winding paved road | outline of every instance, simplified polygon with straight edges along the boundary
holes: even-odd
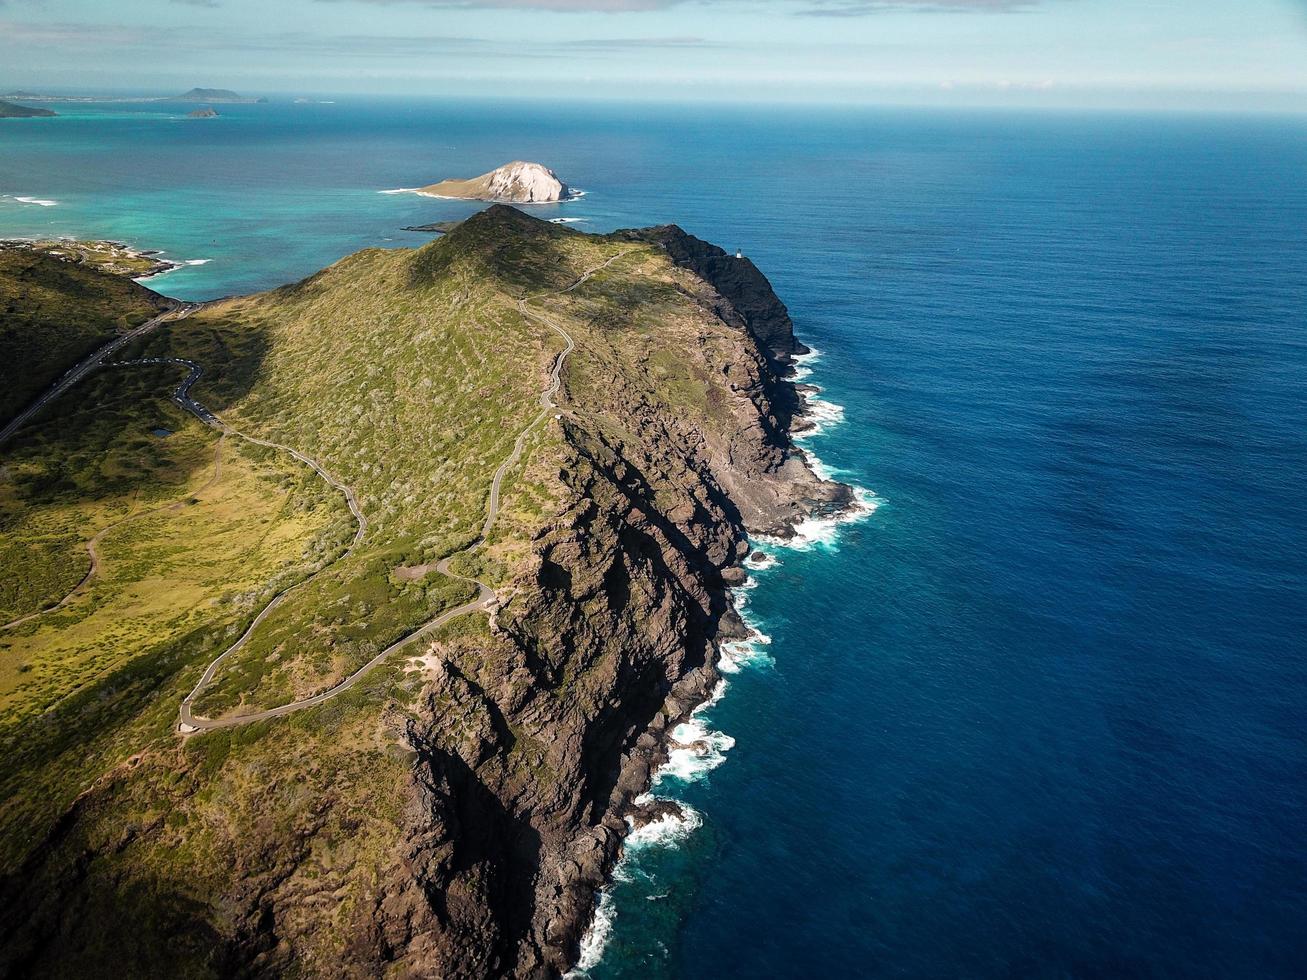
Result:
[[[564,339],[564,349],[555,357],[548,385],[540,397],[541,410],[519,434],[508,457],[498,467],[492,480],[486,516],[478,539],[461,552],[443,558],[435,565],[438,573],[477,587],[477,598],[448,610],[390,645],[335,686],[314,696],[257,712],[211,719],[193,714],[192,703],[212,681],[222,663],[241,648],[264,618],[291,592],[307,584],[323,570],[279,594],[261,611],[238,641],[213,660],[180,707],[180,731],[184,733],[233,727],[280,717],[299,710],[319,705],[354,687],[369,672],[395,652],[455,619],[470,612],[489,611],[498,602],[495,592],[483,582],[454,573],[449,567],[455,556],[479,550],[486,542],[499,513],[501,485],[506,475],[522,455],[528,434],[555,408],[554,398],[561,386],[561,374],[566,358],[577,347],[571,335],[555,321],[526,307],[527,302],[535,297],[571,292],[630,251],[621,252],[587,272],[566,288],[519,299],[518,310],[525,316],[549,326]],[[189,396],[189,390],[202,371],[194,362],[181,362],[191,367],[191,373],[174,395],[175,401],[208,423],[254,443],[284,450],[316,470],[322,478],[344,494],[359,525],[353,544],[337,561],[347,556],[363,537],[367,524],[351,489],[335,480],[316,460],[292,448],[248,436],[228,426]]]
[[[329,568],[351,555],[366,534],[368,523],[352,488],[335,478],[318,460],[294,448],[245,434],[228,424],[190,396],[191,389],[204,373],[201,364],[180,358],[147,358],[130,361],[105,361],[107,356],[166,321],[183,318],[202,308],[203,304],[182,304],[108,343],[74,367],[0,432],[0,444],[41,410],[97,367],[148,364],[172,364],[188,368],[188,375],[173,392],[172,401],[211,427],[251,443],[283,451],[312,468],[327,484],[342,493],[358,526],[351,544],[328,565],[272,597],[237,640],[209,663],[201,678],[181,703],[179,717],[181,733],[233,727],[279,717],[326,702],[356,685],[367,673],[396,651],[466,613],[490,610],[497,602],[496,594],[486,583],[454,573],[449,567],[455,555],[447,556],[434,566],[440,574],[476,586],[477,598],[448,610],[387,647],[340,683],[316,695],[262,711],[214,719],[196,716],[191,708],[196,698],[210,685],[223,663],[244,646],[257,627],[292,593],[304,587]],[[577,345],[569,333],[549,316],[530,310],[526,304],[534,298],[571,292],[633,250],[624,251],[611,257],[562,289],[534,294],[518,300],[519,313],[549,327],[562,337],[566,346],[555,356],[548,384],[540,398],[541,410],[519,434],[508,457],[498,466],[491,483],[486,517],[477,540],[457,555],[475,551],[486,543],[499,513],[501,486],[506,475],[522,456],[528,435],[556,406],[554,399],[561,387],[561,373],[567,358]],[[93,564],[85,579],[52,610],[68,602],[94,575],[99,565],[93,544],[121,522],[101,530],[88,545]],[[4,629],[45,613],[49,608],[0,627]]]
[[[172,309],[132,330],[113,339],[70,369],[35,401],[0,430],[0,444],[2,444],[41,410],[103,363],[104,358],[141,336],[153,330],[165,321],[184,318],[200,308],[204,304],[179,304]]]

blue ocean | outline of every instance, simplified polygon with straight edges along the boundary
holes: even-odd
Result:
[[[715,748],[707,758],[675,757],[653,792],[686,802],[687,821],[660,825],[632,842],[585,949],[584,972],[595,980],[740,977],[1293,977],[1307,972],[1307,118],[357,101],[220,107],[220,120],[183,120],[186,106],[70,106],[59,119],[6,121],[0,140],[0,238],[59,234],[120,239],[193,263],[150,284],[184,299],[251,291],[299,278],[359,247],[417,245],[428,239],[402,227],[465,216],[475,205],[381,192],[482,172],[511,159],[542,160],[587,195],[537,212],[594,232],[667,221],[753,258],[771,278],[815,354],[800,371],[819,387],[820,430],[803,444],[833,473],[864,491],[859,519],[808,529],[795,546],[760,545],[771,557],[741,597],[756,641],[733,649],[725,690],[693,723]]]

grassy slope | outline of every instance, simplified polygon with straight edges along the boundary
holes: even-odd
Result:
[[[196,396],[240,428],[311,453],[355,490],[369,521],[369,536],[354,555],[280,607],[245,649],[227,663],[197,707],[204,713],[270,706],[324,690],[441,610],[470,596],[470,591],[436,575],[414,582],[401,581],[395,569],[429,564],[473,541],[484,518],[490,479],[522,428],[534,417],[550,362],[563,343],[556,334],[517,313],[516,299],[532,287],[563,287],[617,248],[542,225],[545,248],[533,259],[524,242],[475,220],[417,252],[369,250],[352,256],[298,285],[215,307],[142,344],[143,353],[170,351],[215,366],[196,389]]]
[[[566,371],[567,402],[620,446],[630,416],[609,404],[612,391],[673,406],[682,417],[721,419],[720,378],[709,374],[719,327],[685,299],[686,278],[653,249],[585,236],[496,209],[417,252],[360,252],[297,286],[226,304],[142,342],[140,352],[190,355],[210,368],[195,396],[246,431],[304,449],[357,489],[372,528],[360,551],[277,613],[215,686],[208,707],[220,710],[239,701],[268,703],[322,685],[390,636],[418,624],[445,600],[429,580],[404,581],[395,570],[425,564],[469,542],[483,518],[489,477],[538,406],[538,396],[561,341],[555,333],[515,312],[520,295],[560,288],[613,254],[630,253],[575,294],[534,301],[568,326],[580,344]],[[334,973],[376,902],[377,879],[404,853],[405,820],[394,809],[410,790],[401,738],[403,715],[426,679],[397,657],[347,695],[284,720],[176,741],[168,732],[181,696],[215,650],[210,629],[184,647],[167,644],[116,680],[107,707],[88,696],[55,713],[2,790],[14,795],[0,814],[7,867],[40,837],[42,818],[98,770],[106,771],[84,803],[69,853],[99,852],[85,887],[69,888],[55,859],[26,891],[46,898],[79,932],[42,965],[50,972],[75,971],[112,948],[133,963],[167,962],[173,972],[213,975],[225,972],[198,922],[229,928],[227,905],[235,888],[274,887],[290,909],[314,893],[330,902],[302,906],[306,924],[296,955],[305,974]],[[489,549],[459,562],[503,583],[525,562],[531,541],[560,510],[559,468],[566,455],[556,423],[534,431],[525,457],[504,482],[503,512]],[[441,631],[444,654],[468,676],[495,683],[510,670],[483,617],[470,615]],[[523,767],[518,780],[542,779],[543,734],[515,730],[517,749],[498,765]],[[26,789],[37,764],[56,774]],[[85,735],[88,718],[106,725],[100,736]],[[117,924],[136,923],[126,945]],[[294,919],[278,923],[283,934],[298,931]],[[240,886],[228,876],[234,860],[241,869]]]
[[[219,435],[173,405],[167,396],[180,377],[177,367],[144,366],[99,370],[3,447],[0,468],[0,624],[51,607],[82,581],[90,564],[86,544],[99,531],[100,571],[63,606],[0,632],[0,856],[17,854],[111,760],[121,758],[122,745],[143,741],[139,727],[166,734],[177,712],[174,702],[161,717],[140,714],[160,684],[175,683],[177,668],[218,653],[278,582],[293,581],[340,548],[353,527],[344,503],[307,468],[276,453],[223,439],[219,458]],[[138,320],[140,289],[133,284],[71,266],[73,287],[52,296],[49,277],[0,277],[0,287],[24,310],[61,309],[71,323],[113,323]],[[25,348],[19,347],[6,364],[26,377]],[[174,432],[164,439],[151,433],[158,426]]]
[[[0,248],[0,353],[0,422],[10,419],[73,364],[124,329],[140,324],[166,307],[161,297],[132,281],[103,273],[97,269],[27,248]]]

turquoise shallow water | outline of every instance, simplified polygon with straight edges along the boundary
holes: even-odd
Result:
[[[418,243],[399,227],[467,214],[470,205],[375,192],[483,170],[512,158],[543,159],[589,196],[544,212],[595,230],[673,220],[727,248],[743,247],[772,278],[819,357],[805,366],[843,416],[808,443],[839,474],[876,495],[878,510],[804,550],[782,550],[747,596],[750,617],[768,637],[701,719],[721,765],[684,765],[655,789],[695,808],[691,824],[637,845],[604,907],[609,936],[592,977],[934,976],[1297,976],[1306,961],[1307,637],[1307,390],[1307,125],[1302,120],[535,106],[395,103],[230,107],[216,122],[182,122],[167,108],[97,110],[0,129],[0,193],[59,201],[52,208],[0,199],[0,235],[63,233],[125,238],[184,259],[212,259],[154,282],[187,299],[262,288],[306,274],[359,246]]]

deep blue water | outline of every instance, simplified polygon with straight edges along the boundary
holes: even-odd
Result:
[[[359,246],[421,242],[399,226],[467,214],[470,205],[375,192],[480,171],[512,158],[542,159],[589,196],[544,213],[586,218],[591,230],[675,220],[697,234],[751,254],[791,306],[801,336],[821,351],[811,376],[846,418],[809,443],[825,463],[878,497],[879,510],[806,551],[784,550],[748,596],[750,616],[771,639],[703,720],[735,740],[722,765],[690,782],[669,776],[656,791],[691,803],[701,824],[675,843],[638,845],[606,904],[613,930],[592,977],[938,976],[1295,976],[1307,969],[1307,188],[1307,120],[1232,118],[343,103],[335,106],[228,107],[216,122],[181,122],[159,111],[95,110],[0,128],[0,193],[59,201],[51,208],[0,199],[0,235],[63,233],[124,238],[209,262],[155,281],[156,288],[192,298],[246,290],[301,276]]]

